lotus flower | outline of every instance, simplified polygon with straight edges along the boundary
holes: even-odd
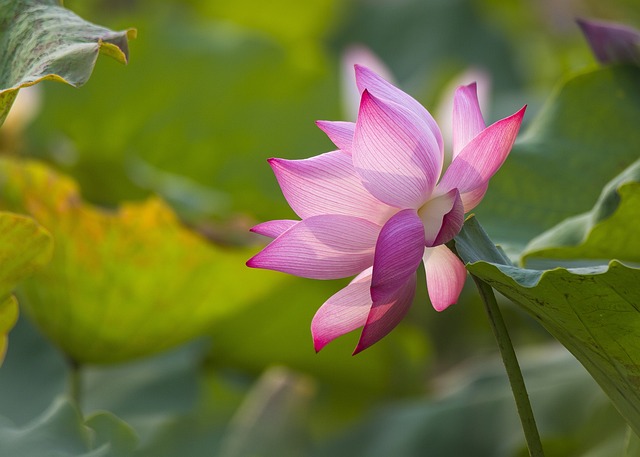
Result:
[[[362,327],[362,332],[354,354],[367,348],[389,333],[407,313],[415,294],[417,271],[421,261],[424,266],[429,297],[434,308],[440,312],[457,301],[466,277],[464,265],[445,245],[461,230],[465,214],[479,203],[486,192],[488,181],[504,162],[516,138],[526,107],[486,128],[479,106],[475,83],[459,87],[454,95],[452,163],[443,173],[444,152],[442,135],[433,117],[420,103],[366,67],[355,65],[356,83],[362,97],[356,123],[317,121],[318,125],[339,149],[304,160],[269,159],[286,200],[301,220],[274,220],[257,225],[252,231],[273,238],[272,242],[247,262],[247,266],[274,270],[312,279],[334,279],[355,276],[351,283],[327,300],[314,315],[311,328],[316,351],[343,334]]]

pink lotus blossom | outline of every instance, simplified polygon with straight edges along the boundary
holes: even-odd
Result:
[[[354,354],[367,348],[389,333],[406,314],[414,297],[418,266],[423,262],[430,301],[436,310],[441,311],[457,301],[466,277],[465,265],[444,245],[460,232],[465,214],[479,203],[486,192],[488,181],[504,162],[516,138],[526,107],[486,128],[479,106],[475,83],[459,87],[454,96],[452,154],[452,164],[443,172],[444,148],[440,129],[431,115],[420,103],[366,67],[355,65],[356,83],[362,97],[356,123],[321,121],[316,122],[339,149],[304,160],[269,159],[286,200],[301,220],[277,220],[260,224],[251,231],[273,238],[272,242],[247,262],[247,266],[275,270],[313,279],[334,279],[355,276],[351,283],[327,300],[314,315],[311,327],[316,351],[343,334],[362,327],[362,332]]]

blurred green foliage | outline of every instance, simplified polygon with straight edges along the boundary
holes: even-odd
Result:
[[[57,250],[50,268],[23,285],[19,298],[52,340],[46,339],[24,318],[12,333],[6,363],[0,370],[0,437],[0,451],[39,455],[40,442],[27,436],[57,436],[61,455],[109,455],[164,456],[243,455],[259,442],[261,455],[419,455],[427,446],[436,456],[474,451],[481,455],[522,455],[522,435],[514,424],[514,408],[500,369],[494,368],[492,339],[472,290],[465,291],[459,304],[440,316],[431,310],[423,286],[406,321],[380,343],[356,357],[349,356],[356,335],[347,335],[314,356],[309,329],[312,314],[342,283],[312,281],[244,268],[243,261],[265,241],[246,232],[255,221],[293,217],[265,160],[270,157],[303,158],[330,150],[333,146],[313,124],[316,119],[343,120],[339,61],[346,47],[360,42],[384,59],[403,87],[433,111],[449,95],[443,91],[450,79],[471,66],[485,70],[492,79],[492,105],[486,121],[494,121],[528,102],[527,127],[476,214],[491,234],[515,255],[533,238],[562,221],[593,208],[604,185],[638,159],[639,73],[633,68],[597,68],[573,21],[575,15],[640,22],[640,11],[634,1],[556,3],[489,0],[349,0],[207,2],[203,0],[67,0],[64,6],[90,21],[117,30],[136,26],[140,36],[130,44],[130,63],[126,68],[108,59],[99,60],[89,81],[79,90],[59,84],[43,84],[42,108],[31,125],[5,125],[0,131],[3,160],[2,202],[8,210],[30,213],[53,233]],[[614,455],[624,448],[624,425],[583,369],[545,344],[551,339],[536,322],[508,305],[504,311],[516,344],[543,344],[543,356],[524,360],[548,455]],[[106,410],[114,413],[87,420],[68,400],[53,400],[68,390],[66,358],[89,362],[127,361],[116,366],[81,366],[82,412]],[[59,182],[71,187],[77,215],[65,213],[59,206]],[[89,258],[105,263],[93,272],[70,255],[82,244]],[[129,360],[168,348],[199,334],[206,338],[143,360]],[[16,184],[27,169],[35,166],[46,180]],[[188,268],[184,259],[192,255],[205,260],[201,277]],[[461,385],[450,378],[470,361]],[[176,315],[157,311],[166,298]],[[94,234],[113,233],[109,244]],[[190,239],[180,249],[172,237]],[[247,436],[245,447],[238,445],[238,436]],[[140,337],[160,328],[152,338]],[[102,344],[107,334],[113,346]]]

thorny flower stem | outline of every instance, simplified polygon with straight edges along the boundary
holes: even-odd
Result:
[[[521,422],[529,452],[531,457],[544,457],[544,454],[539,434],[520,367],[508,332],[491,286],[475,276],[471,275],[477,287],[485,307],[495,337],[499,348],[515,400],[517,409]]]

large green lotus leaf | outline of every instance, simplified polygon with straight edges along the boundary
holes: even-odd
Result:
[[[11,456],[100,457],[124,457],[132,455],[137,443],[135,433],[126,423],[109,413],[105,412],[94,414],[85,421],[75,407],[66,399],[58,398],[42,415],[23,427],[15,427],[5,423],[0,424],[0,455]]]
[[[566,220],[531,241],[523,255],[523,262],[527,265],[539,268],[543,266],[580,266],[586,263],[607,263],[609,259],[615,259],[632,262],[640,262],[640,238],[638,234],[637,222],[640,218],[640,160],[607,185],[593,209],[586,213]]]
[[[638,159],[640,148],[640,130],[637,123],[640,118],[640,68],[619,66],[603,68],[574,77],[563,84],[529,126],[516,144],[502,168],[492,179],[486,197],[475,211],[482,219],[490,236],[511,250],[519,251],[529,240],[567,218],[589,210],[606,184]]]
[[[4,357],[7,347],[8,333],[15,323],[18,316],[18,303],[11,293],[16,284],[37,269],[42,267],[50,260],[53,246],[52,239],[48,232],[31,218],[15,214],[0,212],[0,365]]]
[[[87,22],[63,7],[58,0],[1,0],[0,5],[0,59],[2,66],[0,73],[0,126],[3,122],[20,88],[33,85],[43,80],[55,80],[79,87],[89,79],[100,51],[126,64],[128,56],[128,46],[127,39],[135,37],[135,29],[117,32]]]
[[[0,200],[2,206],[27,212],[52,232],[57,245],[51,264],[23,285],[26,308],[44,332],[71,357],[79,362],[103,363],[120,361],[162,350],[200,335],[216,321],[271,289],[274,275],[255,275],[243,263],[252,254],[247,250],[223,249],[210,244],[202,237],[182,226],[172,211],[159,199],[153,198],[145,202],[124,204],[114,214],[83,203],[73,181],[38,163],[1,159],[0,164],[0,181],[3,185]]]
[[[456,246],[460,255],[467,263],[468,270],[520,306],[538,321],[580,361],[599,384],[636,433],[640,435],[640,340],[637,336],[640,331],[640,289],[636,286],[640,280],[640,269],[633,268],[614,260],[607,265],[572,269],[559,268],[545,271],[523,269],[512,266],[502,251],[497,250],[474,218],[469,218],[456,240]]]

